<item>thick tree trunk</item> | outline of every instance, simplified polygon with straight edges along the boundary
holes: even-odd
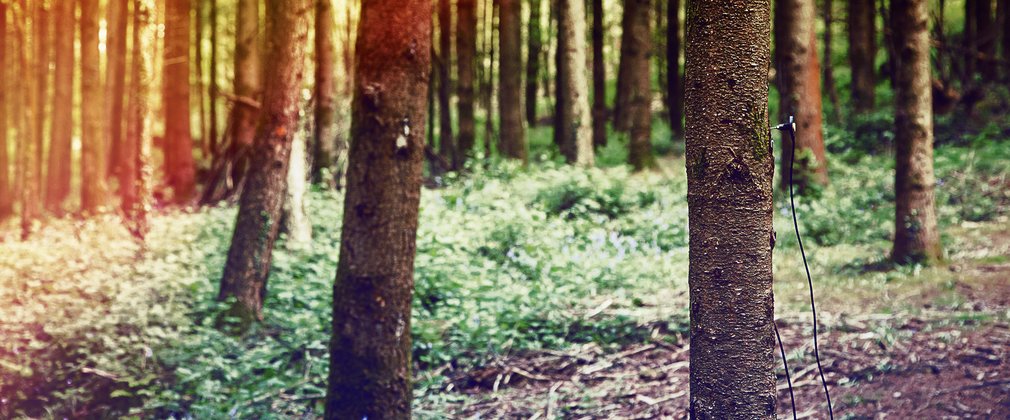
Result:
[[[695,419],[743,418],[752,419],[775,419],[776,401],[774,354],[772,272],[773,160],[767,116],[770,15],[768,0],[695,0],[688,2],[686,56],[687,165],[690,230],[690,267],[689,271],[691,324],[690,369],[691,417]]]
[[[667,20],[667,73],[669,94],[668,94],[671,130],[676,137],[683,137],[684,133],[683,119],[684,103],[684,88],[683,77],[680,70],[681,36],[679,15],[680,9],[680,0],[669,0]]]
[[[477,43],[477,25],[476,0],[457,0],[457,30],[456,39],[457,65],[457,83],[459,131],[457,141],[457,152],[452,162],[453,170],[462,168],[464,161],[472,152],[475,142],[475,94]]]
[[[51,141],[48,158],[48,178],[46,194],[46,209],[57,215],[63,214],[63,204],[70,193],[71,184],[73,119],[73,105],[74,51],[75,31],[73,30],[75,21],[75,1],[61,1],[54,4],[56,28],[65,28],[54,32],[54,95],[52,105]]]
[[[195,190],[195,171],[192,147],[190,112],[190,21],[191,0],[167,0],[166,6],[164,43],[165,49],[163,86],[164,90],[165,128],[165,164],[168,184],[173,190],[173,201],[178,204],[188,203]]]
[[[80,25],[81,49],[80,57],[81,65],[81,107],[80,112],[82,124],[81,141],[82,145],[81,166],[81,187],[82,193],[81,208],[84,213],[94,213],[107,203],[108,193],[105,175],[108,155],[104,136],[103,123],[105,119],[104,93],[100,77],[99,26],[99,13],[98,0],[80,0],[81,21]],[[188,82],[184,85],[188,90]]]
[[[584,166],[592,166],[594,161],[589,100],[588,70],[586,66],[585,14],[582,0],[558,0],[558,43],[557,52],[558,60],[556,96],[555,136],[568,163]]]
[[[246,328],[251,321],[263,319],[262,307],[274,244],[278,233],[287,180],[292,140],[298,127],[298,105],[304,67],[305,46],[308,36],[310,0],[268,0],[266,13],[268,17],[267,36],[270,65],[264,68],[264,97],[263,106],[252,147],[250,167],[256,169],[248,172],[241,196],[238,216],[221,283],[219,299],[237,298],[230,313],[242,319],[241,329]]]
[[[824,22],[825,26],[824,35],[824,53],[823,78],[824,86],[832,106],[832,122],[839,125],[841,121],[841,114],[839,98],[833,73],[833,56],[832,51],[833,29],[833,4],[832,0],[824,0]],[[816,48],[816,43],[812,45]]]
[[[796,119],[796,163],[793,174],[794,181],[801,193],[811,183],[827,185],[827,164],[823,137],[820,75],[816,47],[816,35],[814,31],[815,13],[814,0],[778,0],[775,10],[775,56],[781,83],[779,87],[780,99],[780,120],[785,121],[791,114]],[[783,136],[780,164],[780,184],[782,188],[788,188],[790,177],[792,141],[788,136]]]
[[[854,110],[858,115],[873,111],[875,98],[875,67],[876,45],[876,29],[874,7],[874,0],[849,0],[848,5],[848,35],[849,47],[848,56],[852,74],[851,79],[851,93]]]
[[[895,46],[898,53],[895,101],[896,187],[896,230],[892,259],[897,263],[920,262],[929,263],[938,261],[942,256],[937,225],[935,205],[933,161],[933,132],[931,102],[931,76],[927,2],[923,0],[893,0],[891,7],[892,21],[895,31]]]
[[[499,98],[500,132],[500,151],[503,156],[525,162],[527,158],[526,141],[522,101],[522,4],[521,0],[501,0],[501,10],[499,28],[500,47]]]
[[[314,82],[315,96],[315,121],[312,139],[311,177],[313,183],[320,184],[324,183],[332,187],[334,183],[332,179],[324,179],[324,169],[332,169],[334,164],[336,139],[336,89],[335,72],[336,52],[334,39],[335,31],[335,18],[332,0],[315,0],[315,78]]]
[[[105,137],[109,146],[108,168],[109,179],[114,178],[121,163],[119,159],[123,140],[124,126],[123,110],[124,106],[126,73],[127,17],[129,6],[129,0],[109,0],[106,7],[107,15],[106,80],[105,84],[106,92],[106,101],[108,122],[105,126]]]
[[[450,0],[438,0],[439,42],[439,55],[435,61],[438,74],[438,85],[437,96],[439,109],[438,113],[439,121],[439,148],[442,156],[450,160],[458,160],[455,140],[453,134],[451,111],[451,99],[452,79],[451,75],[452,53],[452,10]]]
[[[0,3],[0,222],[11,216],[13,212],[13,199],[9,173],[10,163],[8,152],[8,139],[9,105],[8,94],[10,75],[10,65],[7,60],[7,45],[8,31],[7,18],[9,9],[7,3]]]
[[[993,5],[992,0],[976,0],[976,4],[975,8],[976,16],[978,53],[976,57],[978,69],[985,81],[994,81],[997,77],[997,72],[996,49],[998,36],[993,16]]]
[[[365,0],[362,8],[356,57],[358,76],[355,82],[352,135],[340,254],[334,289],[332,339],[330,345],[330,367],[325,419],[407,419],[411,412],[411,306],[416,234],[420,193],[426,114],[425,92],[428,87],[430,63],[431,5],[428,0],[403,0],[396,2]]]
[[[650,140],[651,134],[651,105],[652,99],[650,58],[652,54],[651,0],[626,0],[625,5],[625,22],[622,45],[621,65],[624,70],[627,91],[623,94],[627,101],[621,106],[631,135],[629,145],[629,162],[637,171],[653,166],[655,162],[652,153]]]
[[[604,46],[604,32],[603,21],[604,15],[603,0],[592,0],[593,21],[592,26],[592,47],[593,53],[592,76],[593,84],[592,127],[593,146],[598,147],[605,147],[607,143],[607,134],[606,127],[607,119],[605,58],[603,54]]]
[[[537,118],[537,109],[539,88],[540,60],[543,48],[542,21],[542,0],[530,0],[530,12],[527,29],[528,39],[526,74],[525,101],[525,115],[527,123],[531,128],[538,123]]]
[[[143,239],[147,231],[147,214],[143,198],[146,194],[144,167],[147,155],[147,148],[150,143],[149,88],[153,78],[150,63],[153,59],[151,52],[156,41],[156,28],[152,23],[151,14],[154,7],[151,0],[133,0],[133,17],[130,80],[127,103],[126,118],[126,134],[119,155],[120,165],[118,176],[120,185],[121,209],[128,228],[136,238]]]

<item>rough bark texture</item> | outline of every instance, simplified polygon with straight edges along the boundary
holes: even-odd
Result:
[[[937,227],[934,189],[932,115],[927,1],[923,0],[893,0],[891,11],[897,57],[895,104],[896,180],[896,231],[892,257],[895,262],[934,262],[940,259],[942,254]]]
[[[526,118],[528,125],[532,127],[537,124],[537,108],[539,88],[540,60],[542,53],[543,46],[542,23],[542,0],[530,0],[530,12],[527,31],[528,39],[526,74],[525,101]],[[594,2],[602,0],[594,0]]]
[[[437,96],[439,108],[439,146],[442,156],[451,160],[459,160],[455,156],[457,152],[453,131],[450,105],[452,84],[451,70],[452,56],[452,23],[451,19],[452,11],[450,0],[439,0],[438,5],[439,41],[438,58],[434,60],[438,74],[438,87]]]
[[[152,82],[152,73],[150,63],[153,59],[151,52],[157,35],[155,27],[151,24],[152,20],[153,5],[150,0],[133,0],[133,14],[132,43],[129,86],[126,113],[126,131],[119,158],[120,164],[118,175],[120,185],[121,209],[128,228],[135,237],[143,239],[147,231],[146,209],[143,198],[146,192],[144,169],[147,152],[147,147],[150,143],[150,112],[148,103],[149,87]]]
[[[683,137],[684,133],[683,119],[684,105],[684,87],[683,78],[680,69],[681,37],[679,14],[681,7],[680,0],[669,0],[667,20],[667,72],[669,95],[668,94],[671,131],[677,137]]]
[[[403,0],[399,1],[363,0],[356,56],[357,65],[353,106],[352,137],[339,260],[334,288],[332,339],[330,345],[330,372],[325,414],[326,419],[408,419],[411,412],[411,306],[416,233],[420,192],[426,116],[425,92],[428,88],[430,63],[431,5],[429,0]]]
[[[82,145],[81,168],[81,190],[82,194],[81,207],[84,213],[94,213],[107,203],[108,194],[105,176],[106,172],[108,154],[106,150],[102,127],[105,120],[104,94],[100,77],[99,28],[99,15],[98,0],[80,0],[81,84],[81,141]],[[188,90],[188,82],[184,85]]]
[[[309,10],[312,0],[267,0],[267,6],[269,66],[264,69],[265,82],[263,107],[252,148],[250,168],[257,168],[248,172],[241,197],[238,216],[221,283],[219,299],[223,300],[233,296],[237,299],[231,313],[243,320],[243,327],[254,318],[262,321],[262,305],[271,263],[272,250],[279,230],[282,207],[284,200],[293,137],[298,127],[298,100],[303,77],[305,48],[308,37]]]
[[[167,0],[165,20],[164,51],[163,103],[165,112],[165,165],[168,184],[173,189],[173,201],[178,204],[188,203],[195,190],[195,170],[192,149],[190,103],[190,21],[191,0]]]
[[[785,122],[790,114],[796,118],[796,164],[794,170],[794,182],[801,193],[809,183],[826,184],[828,180],[822,123],[820,72],[816,48],[816,35],[814,31],[815,13],[814,0],[778,0],[775,10],[775,55],[779,76],[780,112],[779,119]],[[780,186],[788,188],[792,140],[787,136],[783,136],[780,164]]]
[[[848,5],[848,35],[849,49],[848,54],[851,71],[851,95],[855,112],[861,114],[873,110],[875,98],[875,72],[876,38],[874,4],[874,0],[849,0]]]
[[[106,83],[106,100],[108,122],[105,126],[106,130],[106,140],[109,146],[108,171],[111,179],[113,177],[121,163],[118,158],[121,156],[120,149],[122,145],[125,126],[123,113],[124,107],[126,74],[127,18],[130,0],[109,0],[106,7],[107,11]]]
[[[7,48],[8,27],[7,22],[9,6],[5,3],[0,3],[0,221],[4,220],[12,214],[13,199],[9,173],[10,159],[8,153],[9,104],[8,93],[10,76],[9,71],[10,66],[7,60],[8,53]]]
[[[776,405],[774,354],[772,273],[773,211],[772,199],[773,161],[767,113],[770,16],[768,0],[694,0],[688,3],[686,66],[687,165],[690,232],[690,261],[689,276],[691,324],[690,368],[691,417],[695,419],[775,419]]]
[[[48,159],[48,177],[46,195],[46,207],[48,211],[58,215],[63,213],[63,204],[70,193],[71,184],[73,117],[73,103],[74,51],[75,31],[73,30],[75,22],[75,1],[62,1],[54,3],[56,28],[65,28],[54,32],[54,93],[52,105],[52,115],[51,136]]]
[[[607,133],[606,76],[604,51],[604,32],[603,21],[604,15],[603,0],[592,0],[593,21],[592,26],[592,48],[593,52],[592,75],[593,85],[592,126],[593,146],[598,147],[604,147],[607,143]]]
[[[993,17],[993,4],[992,0],[976,0],[975,13],[976,11],[977,39],[978,51],[976,56],[977,66],[984,80],[989,81],[995,80],[997,76],[996,48],[998,35]]]
[[[499,26],[500,52],[499,92],[498,96],[499,104],[498,108],[500,119],[500,153],[505,157],[520,160],[525,162],[527,158],[526,141],[522,100],[522,39],[521,35],[522,25],[522,0],[501,0],[501,9]]]
[[[558,0],[558,7],[557,88],[556,97],[555,136],[563,154],[569,163],[584,166],[592,166],[594,161],[589,100],[588,70],[586,66],[585,14],[582,0]]]
[[[315,91],[314,132],[312,137],[311,168],[312,183],[334,185],[334,179],[324,179],[324,169],[332,169],[336,156],[336,87],[335,74],[336,52],[334,37],[335,33],[335,18],[332,0],[315,0],[315,68],[314,87]]]
[[[621,62],[626,82],[624,95],[626,102],[621,106],[631,135],[629,145],[629,162],[637,171],[654,165],[650,141],[651,133],[651,105],[652,99],[650,58],[652,54],[651,7],[651,0],[626,0],[624,16],[625,24],[622,37]]]
[[[456,39],[457,65],[457,84],[459,131],[457,141],[457,153],[452,165],[455,170],[461,168],[466,157],[471,154],[475,143],[475,92],[476,70],[477,40],[477,23],[476,0],[457,0],[457,32]]]

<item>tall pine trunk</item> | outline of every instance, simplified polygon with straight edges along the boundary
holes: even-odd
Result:
[[[833,71],[833,55],[832,51],[833,33],[833,4],[832,0],[824,0],[824,22],[825,28],[823,37],[824,43],[823,78],[824,87],[832,106],[832,122],[839,125],[841,121],[841,115],[840,104]],[[815,43],[812,47],[816,47]]]
[[[8,56],[7,44],[8,38],[8,30],[7,19],[9,7],[6,3],[0,3],[0,222],[11,216],[13,212],[13,198],[9,172],[11,160],[8,151],[9,111],[9,82],[12,78],[10,72],[11,66],[7,60]]]
[[[109,146],[108,150],[109,154],[107,167],[110,179],[114,177],[121,163],[118,159],[121,155],[120,150],[122,146],[124,131],[124,121],[123,114],[125,94],[127,31],[127,17],[129,6],[129,0],[109,0],[106,6],[107,15],[106,80],[106,101],[108,121],[105,125],[105,136]]]
[[[998,35],[993,16],[993,4],[992,0],[976,0],[976,8],[975,6],[978,44],[978,54],[976,57],[978,69],[985,81],[994,81],[997,77],[997,61],[996,50]]]
[[[168,184],[173,189],[173,201],[178,204],[188,203],[195,190],[195,171],[192,147],[190,112],[190,22],[191,0],[167,0],[165,19],[164,51],[163,104],[165,112],[165,165]]]
[[[894,30],[895,48],[897,52],[895,106],[896,176],[895,182],[896,194],[896,229],[892,259],[897,263],[920,262],[929,263],[938,261],[942,256],[937,227],[937,218],[935,204],[935,179],[933,169],[933,130],[931,100],[931,76],[927,2],[923,0],[893,0],[891,7],[891,17]]]
[[[593,166],[594,160],[590,115],[588,70],[586,66],[585,14],[583,0],[558,0],[557,12],[558,28],[556,95],[555,136],[563,154],[569,163],[584,166]]]
[[[522,25],[522,0],[501,0],[501,8],[499,28],[500,50],[499,94],[500,138],[500,152],[504,157],[520,160],[525,162],[527,158],[526,141],[522,101],[522,39],[521,35]]]
[[[543,47],[542,22],[542,0],[529,0],[530,10],[527,31],[528,36],[525,95],[525,115],[528,126],[532,127],[537,124],[537,113],[538,95],[540,88],[539,77],[541,64],[540,59]]]
[[[848,38],[849,46],[848,55],[851,72],[851,94],[854,110],[858,114],[863,114],[873,110],[875,103],[875,85],[876,29],[874,7],[874,0],[850,0],[848,4]]]
[[[451,75],[452,53],[452,10],[450,0],[438,0],[438,22],[439,26],[438,35],[439,42],[438,47],[438,58],[434,60],[438,76],[438,87],[437,91],[439,126],[439,148],[442,155],[451,161],[456,160],[457,148],[453,133],[451,104],[452,79]]]
[[[679,13],[681,8],[679,0],[669,0],[667,11],[667,73],[669,94],[668,94],[671,130],[676,137],[683,137],[684,133],[683,117],[684,107],[684,83],[680,68],[681,46],[681,35]]]
[[[402,0],[397,2],[365,0],[362,7],[356,56],[358,76],[355,81],[351,148],[341,235],[341,248],[334,289],[332,339],[330,343],[330,372],[325,414],[326,419],[407,419],[411,412],[411,306],[416,233],[417,229],[426,118],[426,91],[429,85],[431,21],[431,3],[427,0]]]
[[[270,53],[264,72],[264,101],[251,151],[250,167],[257,169],[248,171],[240,200],[238,216],[221,283],[219,299],[224,300],[232,296],[236,299],[230,313],[242,320],[241,330],[254,320],[263,320],[262,306],[271,264],[273,247],[279,230],[282,207],[284,200],[293,138],[298,127],[299,96],[304,68],[305,45],[308,38],[310,0],[267,0],[267,49]]]
[[[63,213],[63,204],[70,193],[71,185],[73,118],[74,41],[75,37],[74,25],[75,21],[75,1],[62,1],[54,3],[56,28],[71,28],[64,30],[57,30],[54,34],[54,93],[52,105],[52,121],[50,145],[48,159],[48,178],[46,194],[46,207],[48,211],[58,215]]]
[[[152,14],[154,7],[152,0],[133,0],[132,50],[130,56],[130,81],[127,96],[126,119],[126,132],[119,156],[120,164],[118,175],[120,185],[121,207],[128,228],[135,237],[143,240],[147,231],[147,217],[144,199],[147,189],[144,168],[151,136],[150,127],[149,87],[153,81],[151,64],[153,45],[156,41],[156,29],[153,23]]]
[[[623,97],[627,99],[621,106],[623,118],[628,124],[627,128],[630,133],[629,152],[629,162],[636,171],[655,165],[650,141],[651,133],[651,105],[652,99],[650,58],[652,55],[651,0],[626,0],[625,4],[624,17],[625,23],[622,37],[621,60],[625,81]]]
[[[475,120],[475,91],[477,56],[477,27],[476,0],[457,0],[457,32],[456,39],[457,65],[457,84],[459,131],[457,141],[457,153],[452,163],[453,169],[461,169],[466,158],[472,153],[475,142],[476,125]]]
[[[99,13],[98,0],[80,0],[80,23],[81,107],[81,141],[82,145],[81,160],[81,210],[86,213],[94,213],[107,203],[108,197],[107,185],[105,176],[108,156],[102,122],[107,121],[105,117],[104,94],[100,77],[99,26]]]
[[[693,0],[688,3],[686,53],[686,135],[686,152],[690,233],[690,263],[689,274],[691,329],[690,364],[691,419],[745,418],[750,419],[776,419],[776,380],[774,372],[774,353],[772,273],[773,160],[767,113],[770,19],[769,0]]]
[[[592,48],[593,52],[592,75],[593,84],[592,125],[593,146],[598,147],[604,147],[607,143],[606,125],[607,121],[605,58],[603,54],[604,46],[604,30],[603,21],[604,17],[603,0],[592,0],[593,21],[592,26]]]
[[[211,153],[212,162],[217,159],[220,152],[219,148],[221,140],[218,129],[219,124],[218,117],[218,101],[219,93],[217,77],[218,77],[218,42],[217,38],[218,32],[218,7],[217,0],[209,0],[210,6],[209,18],[210,32],[210,51],[208,75],[209,80],[208,85],[209,96],[208,113],[208,147]]]
[[[336,53],[334,37],[335,33],[335,18],[332,0],[315,0],[315,68],[314,87],[315,91],[314,132],[312,137],[311,168],[312,183],[334,185],[333,179],[323,179],[324,169],[333,169],[335,159],[336,133],[336,88],[335,73]]]

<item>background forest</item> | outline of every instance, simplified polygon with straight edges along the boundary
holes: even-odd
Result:
[[[795,407],[801,417],[827,418],[826,388],[838,418],[1010,417],[1010,0],[732,0],[0,0],[0,418],[360,418],[363,412],[377,418],[687,418],[706,358],[688,344],[705,326],[736,318],[752,320],[758,338],[779,334],[782,347],[766,345],[764,394],[781,419]],[[726,278],[752,279],[734,292],[774,299],[774,311],[751,311],[753,300],[707,300],[708,274],[721,278],[719,258],[749,258],[756,272],[727,271]],[[741,208],[723,205],[742,179],[768,207],[757,230],[742,229]],[[812,316],[805,262],[809,264],[816,293],[817,321]],[[737,353],[718,364],[730,381]],[[793,231],[793,211],[799,218],[805,256]],[[729,161],[726,177],[706,169]],[[749,417],[741,412],[715,411],[715,417]],[[744,10],[764,19],[734,21]],[[724,70],[735,61],[749,73]]]

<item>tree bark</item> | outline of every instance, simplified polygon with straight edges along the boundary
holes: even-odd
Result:
[[[558,0],[558,23],[557,72],[555,134],[563,155],[569,163],[582,166],[594,166],[594,158],[590,116],[588,72],[586,68],[585,13],[582,0]]]
[[[264,102],[252,147],[250,168],[257,168],[248,172],[241,196],[238,216],[221,283],[219,299],[237,298],[230,312],[242,321],[239,329],[243,330],[254,320],[263,320],[262,307],[274,244],[278,233],[287,180],[292,140],[298,127],[298,113],[299,97],[304,69],[305,44],[308,38],[310,0],[267,0],[267,37],[270,65],[264,68]]]
[[[411,307],[415,246],[426,119],[425,92],[428,87],[430,63],[431,5],[428,0],[403,0],[396,2],[365,0],[362,9],[356,55],[358,76],[355,82],[351,149],[341,237],[341,248],[334,289],[332,339],[330,345],[330,367],[325,419],[353,419],[370,418],[407,419],[411,412]]]
[[[126,132],[119,159],[121,164],[118,173],[120,187],[121,209],[128,228],[135,237],[142,240],[148,231],[146,209],[144,198],[147,188],[144,169],[150,143],[149,91],[152,80],[151,63],[153,59],[151,52],[157,36],[152,17],[154,6],[150,0],[133,0],[132,52],[130,62],[130,81],[127,99],[126,122]]]
[[[110,179],[114,178],[121,163],[119,160],[124,131],[124,122],[123,113],[125,93],[126,67],[127,26],[128,0],[109,0],[106,7],[107,15],[106,80],[105,84],[106,92],[106,100],[108,123],[104,125],[106,130],[105,137],[109,145],[108,174]],[[190,88],[189,82],[186,88]]]
[[[20,39],[16,42],[19,46],[20,69],[21,73],[20,97],[25,99],[24,111],[20,115],[22,119],[18,132],[17,152],[20,201],[21,239],[26,239],[33,230],[34,223],[39,217],[41,211],[38,200],[40,181],[37,171],[39,164],[37,159],[41,144],[41,139],[38,121],[41,117],[41,99],[38,95],[37,85],[44,79],[37,74],[39,56],[37,48],[39,37],[38,29],[41,15],[40,6],[27,4],[22,1],[21,16]],[[32,28],[37,32],[29,34],[28,21],[32,20]]]
[[[105,175],[108,155],[103,134],[103,124],[105,117],[104,94],[100,77],[99,26],[99,13],[98,0],[80,0],[81,86],[82,99],[80,112],[82,124],[81,141],[82,146],[81,165],[81,187],[82,193],[81,208],[84,213],[96,213],[108,201],[108,193]],[[188,90],[188,83],[184,84]]]
[[[221,140],[218,129],[218,103],[219,91],[217,78],[218,72],[218,42],[217,38],[218,32],[218,7],[217,0],[210,0],[209,24],[210,26],[210,59],[208,74],[209,80],[208,89],[209,93],[208,116],[208,133],[209,137],[208,142],[212,158],[212,162],[217,160],[220,151],[219,149]]]
[[[450,0],[438,0],[439,43],[438,48],[439,55],[435,61],[438,74],[438,85],[437,96],[439,109],[438,113],[439,121],[439,146],[442,156],[450,160],[457,160],[456,144],[453,133],[450,102],[452,85],[451,69],[452,59],[452,23],[451,19],[452,11]]]
[[[495,138],[495,128],[493,99],[495,90],[495,74],[496,50],[497,42],[495,38],[496,30],[496,24],[499,20],[500,0],[489,0],[490,4],[486,6],[487,17],[488,19],[484,27],[486,37],[484,44],[486,48],[486,53],[490,64],[485,70],[481,95],[481,100],[485,111],[484,154],[484,159],[490,159],[492,152],[492,144]]]
[[[173,190],[173,201],[177,204],[186,204],[195,192],[195,170],[192,149],[190,114],[190,21],[191,0],[167,0],[166,6],[164,43],[165,49],[163,86],[164,90],[165,128],[165,164],[168,184]]]
[[[980,0],[966,0],[965,3],[963,42],[965,48],[964,59],[964,72],[962,80],[963,84],[971,84],[978,69],[977,64],[977,57],[979,50],[979,36],[978,13],[977,11]]]
[[[70,193],[71,184],[73,119],[74,40],[75,42],[75,1],[62,1],[54,3],[56,28],[65,28],[54,32],[54,93],[52,107],[51,141],[48,158],[48,179],[46,193],[46,207],[49,212],[59,215],[63,213],[63,204]]]
[[[1003,77],[1006,82],[1010,82],[1010,0],[998,0],[997,6],[998,22],[997,28],[1001,28],[999,35],[1001,47],[1001,58],[1003,65]]]
[[[308,161],[306,140],[302,134],[302,130],[297,130],[292,143],[289,159],[289,164],[286,181],[285,198],[283,208],[283,216],[287,238],[285,245],[289,249],[305,249],[312,245],[312,227],[305,206],[307,187],[307,181],[310,175],[308,169]]]
[[[593,145],[598,148],[607,146],[607,134],[606,127],[607,119],[605,58],[603,54],[604,46],[604,32],[603,21],[604,15],[603,0],[592,0],[593,21],[592,26],[592,47],[593,51],[592,76],[593,84],[592,127]]]
[[[770,17],[768,0],[697,0],[688,2],[686,56],[686,99],[687,123],[686,152],[690,229],[690,256],[689,281],[691,308],[690,385],[691,419],[745,418],[752,419],[775,419],[776,405],[774,354],[772,272],[773,161],[767,113]]]
[[[525,101],[526,119],[528,126],[533,127],[538,123],[537,118],[537,113],[538,95],[540,88],[539,83],[540,65],[540,59],[544,45],[542,31],[542,0],[530,0],[530,12],[527,29],[528,39],[526,74]]]
[[[891,10],[897,56],[895,106],[896,182],[896,229],[892,259],[898,263],[920,262],[931,263],[940,260],[942,255],[938,232],[935,205],[933,161],[933,132],[931,102],[931,76],[927,2],[923,0],[893,0]]]
[[[874,4],[874,0],[849,0],[848,5],[848,20],[849,62],[852,74],[851,79],[851,94],[855,113],[864,114],[873,110],[875,105],[875,73],[876,39]]]
[[[0,222],[11,216],[13,212],[13,200],[9,168],[11,163],[8,153],[8,134],[9,110],[8,91],[11,79],[10,70],[10,65],[7,60],[8,53],[7,49],[8,27],[7,23],[8,7],[7,3],[0,3]]]
[[[621,132],[630,132],[633,116],[629,109],[632,95],[631,81],[629,77],[630,63],[627,58],[630,50],[637,48],[633,33],[637,32],[633,25],[639,24],[634,17],[635,1],[631,0],[622,1],[623,9],[622,14],[620,50],[616,91],[613,120],[614,130]]]
[[[522,100],[522,5],[521,0],[501,0],[501,8],[499,28],[500,50],[499,92],[500,140],[500,151],[503,156],[525,162],[527,158],[526,141]]]
[[[985,81],[989,82],[994,81],[997,77],[997,72],[996,49],[998,36],[993,16],[993,5],[992,0],[975,0],[976,4],[975,7],[976,17],[978,53],[975,57],[979,71]]]
[[[839,98],[833,73],[833,56],[832,52],[833,28],[833,4],[832,0],[824,0],[824,22],[825,26],[824,35],[824,55],[823,76],[824,88],[827,92],[830,101],[832,106],[832,122],[839,125],[841,121],[841,114]],[[816,43],[812,45],[816,48]]]
[[[785,121],[791,114],[796,119],[796,163],[793,174],[794,182],[801,194],[810,183],[827,185],[827,164],[823,137],[820,74],[816,48],[816,35],[814,29],[815,15],[814,0],[778,0],[775,10],[775,55],[781,82],[779,87],[780,99],[780,120]],[[783,135],[780,164],[780,186],[784,189],[789,187],[791,161],[792,139]]]
[[[332,169],[335,161],[336,131],[336,89],[335,72],[336,52],[334,39],[335,31],[335,19],[332,0],[315,0],[315,100],[315,121],[312,142],[311,175],[313,183],[320,184],[324,183],[331,187],[335,184],[334,180],[323,178],[324,169]]]
[[[676,137],[684,137],[683,115],[684,109],[684,88],[683,77],[680,70],[681,38],[679,14],[681,8],[679,0],[669,0],[667,12],[667,62],[668,68],[667,73],[669,93],[668,97],[669,103],[670,120],[671,130]]]
[[[457,141],[457,152],[452,162],[452,167],[457,170],[462,168],[464,161],[472,152],[475,142],[475,91],[477,44],[477,25],[476,0],[457,0],[457,30],[456,41],[457,63],[457,84],[459,131]]]
[[[651,106],[652,98],[650,58],[652,54],[651,0],[626,0],[624,13],[625,31],[622,35],[621,65],[624,69],[625,83],[623,96],[627,100],[622,106],[623,117],[627,122],[630,133],[629,152],[629,162],[635,170],[641,170],[655,165],[650,143],[651,131]]]

